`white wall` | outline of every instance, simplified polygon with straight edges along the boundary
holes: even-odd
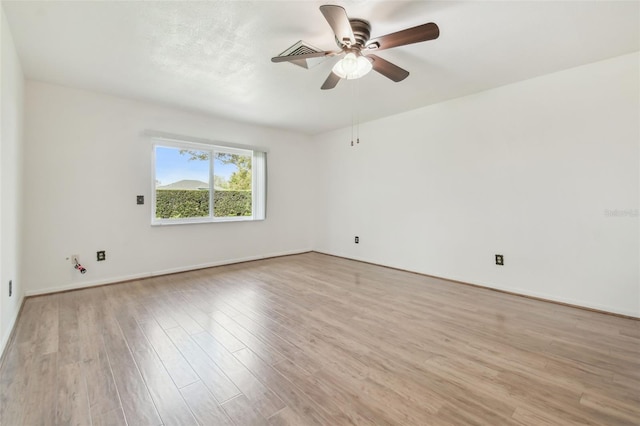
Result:
[[[28,295],[216,264],[310,250],[312,233],[310,215],[311,193],[308,189],[311,179],[307,165],[312,147],[310,137],[298,134],[227,121],[115,97],[37,82],[28,81],[26,90],[25,125],[25,198],[24,281]],[[268,193],[267,220],[258,222],[215,223],[151,227],[151,140],[142,134],[146,129],[234,143],[268,147]],[[81,262],[89,271],[81,276],[66,258],[79,253]],[[96,262],[97,250],[106,250],[107,261]],[[145,205],[136,205],[137,194],[145,195]]]
[[[519,83],[360,125],[361,145],[350,148],[350,128],[314,137],[226,121],[144,103],[31,81],[26,88],[25,132],[24,289],[33,294],[310,249],[510,291],[640,317],[638,218],[640,121],[638,54],[632,54]],[[147,129],[270,148],[268,221],[150,227],[150,140],[140,134]],[[78,253],[89,272],[84,276],[74,271],[66,257]],[[494,253],[505,254],[505,267],[494,266]],[[107,262],[95,262],[96,250],[107,250]],[[147,196],[144,207],[134,204],[137,193]],[[617,211],[627,216],[607,216],[606,211]],[[361,244],[353,244],[355,234],[361,237]]]
[[[23,116],[24,77],[5,15],[1,8],[0,27],[1,50],[0,55],[0,77],[1,81],[0,92],[1,105],[0,124],[0,272],[0,354],[3,351],[18,313],[24,294],[19,265],[21,219],[20,215],[22,176],[22,140]],[[9,298],[8,287],[10,279],[13,281],[13,294]]]
[[[634,316],[640,316],[639,241],[638,223],[640,118],[638,57],[637,53],[560,72],[360,125],[360,146],[350,147],[350,128],[316,137],[317,160],[326,166],[318,177],[320,202],[325,207],[317,217],[315,247],[319,251],[461,281]],[[506,264],[501,267],[494,264],[494,254],[504,254]],[[606,212],[617,210],[622,216],[607,216]],[[361,237],[358,246],[353,241],[354,235]]]

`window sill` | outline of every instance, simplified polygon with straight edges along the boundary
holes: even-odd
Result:
[[[251,216],[245,216],[241,217],[210,218],[175,219],[153,220],[152,219],[151,226],[162,226],[185,225],[193,224],[214,223],[244,222],[261,221],[265,219],[256,219]]]

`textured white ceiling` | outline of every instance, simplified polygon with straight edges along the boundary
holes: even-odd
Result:
[[[187,2],[126,1],[118,2],[2,1],[27,78],[141,99],[243,121],[314,134],[350,125],[355,104],[360,121],[366,121],[544,74],[640,50],[640,1],[470,1],[358,1],[243,1]],[[441,35],[437,40],[381,51],[378,55],[412,72],[404,82],[395,83],[374,72],[357,81],[341,81],[335,90],[319,90],[336,59],[329,59],[308,70],[288,63],[273,64],[270,59],[301,39],[317,47],[330,50],[336,49],[331,30],[318,8],[322,4],[344,5],[349,16],[371,21],[372,38],[430,21],[439,24]]]

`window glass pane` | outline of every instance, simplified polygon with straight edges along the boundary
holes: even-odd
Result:
[[[156,146],[155,161],[156,218],[166,219],[208,217],[209,213],[209,151],[190,150],[168,147]]]
[[[216,151],[214,154],[214,217],[252,216],[252,155]]]
[[[156,140],[153,145],[154,165],[154,192],[151,225],[258,220],[265,220],[266,188],[266,153],[236,147],[196,143],[174,140]]]

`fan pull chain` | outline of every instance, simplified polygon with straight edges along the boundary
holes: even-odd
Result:
[[[353,106],[352,104],[351,113],[351,145],[353,148],[354,144],[354,121],[353,114],[354,116],[353,110]]]
[[[358,103],[360,90],[359,85],[359,79],[357,79],[356,82],[356,100],[354,103],[356,104],[356,115],[357,113],[356,122],[356,130],[357,144],[361,143],[360,142],[359,135],[360,115],[360,110],[357,106]]]
[[[351,114],[351,145],[353,148],[354,144],[354,114],[355,116],[354,107],[354,87],[352,83],[351,86]]]
[[[357,78],[356,81],[350,81],[351,89],[351,146],[354,147],[354,131],[355,133],[355,145],[360,143],[359,135],[360,113],[358,108],[359,92],[359,82]]]

